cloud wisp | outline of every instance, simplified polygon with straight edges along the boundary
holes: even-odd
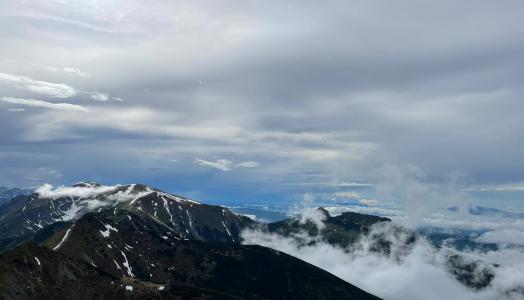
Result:
[[[0,73],[0,81],[2,81],[13,84],[17,88],[25,90],[47,96],[57,98],[67,98],[72,97],[77,95],[77,91],[72,87],[62,83],[53,83],[42,81],[34,80],[30,78],[22,76],[8,74],[4,73]]]
[[[72,111],[87,112],[88,110],[86,107],[79,105],[67,103],[53,103],[41,100],[31,99],[24,99],[8,97],[0,97],[0,100],[7,103],[26,106],[31,107],[39,108],[43,108],[55,110]]]
[[[23,112],[26,110],[22,108],[9,108],[8,111],[13,112]]]
[[[255,161],[247,161],[243,162],[235,164],[235,167],[248,168],[256,168],[260,166],[260,163],[259,163]]]
[[[91,99],[100,102],[108,102],[110,101],[123,102],[123,100],[122,98],[114,97],[106,93],[96,92],[87,92],[87,93]]]
[[[197,158],[194,162],[199,165],[202,166],[209,167],[224,171],[230,171],[233,169],[233,165],[234,165],[232,161],[225,159],[219,159],[213,162],[214,161],[209,161]]]
[[[123,99],[118,97],[114,97],[107,93],[101,92],[91,92],[81,91],[63,83],[54,83],[32,79],[28,77],[4,73],[0,73],[0,81],[8,83],[19,89],[27,91],[49,97],[56,98],[70,98],[76,96],[84,96],[92,100],[99,102],[108,102],[110,101],[123,102]],[[73,74],[83,77],[91,77],[91,75],[83,72],[76,68],[65,67],[61,69],[52,67],[47,67],[56,72],[61,71],[68,75]]]
[[[62,73],[72,76],[70,75],[75,75],[81,77],[86,77],[84,78],[92,77],[93,75],[89,73],[82,71],[78,68],[68,67],[62,67],[62,68],[50,66],[45,68],[47,69],[45,70],[56,73],[59,72],[64,72]]]
[[[257,162],[253,161],[247,161],[238,163],[234,163],[233,161],[226,159],[218,159],[215,161],[209,161],[201,159],[195,158],[194,163],[198,165],[217,169],[223,171],[230,171],[234,169],[235,168],[249,168],[247,169],[256,168],[260,166],[261,165]]]

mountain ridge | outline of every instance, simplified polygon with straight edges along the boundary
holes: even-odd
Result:
[[[56,222],[62,222],[76,219],[87,213],[109,208],[116,210],[120,209],[132,211],[141,211],[149,214],[159,222],[178,232],[180,238],[224,240],[238,241],[241,228],[253,223],[252,219],[232,213],[228,208],[203,204],[190,199],[166,193],[146,185],[136,184],[109,186],[104,186],[92,183],[80,183],[70,187],[58,188],[54,190],[47,184],[29,196],[17,196],[0,208],[0,251],[12,248],[22,242],[30,240],[39,230]]]

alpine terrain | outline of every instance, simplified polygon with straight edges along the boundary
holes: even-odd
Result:
[[[260,246],[242,244],[242,230],[250,228],[263,228],[268,225],[269,230],[288,230],[288,223],[264,225],[232,212],[228,208],[203,204],[196,201],[166,193],[152,187],[140,184],[105,186],[90,181],[72,186],[54,189],[50,186],[44,186],[31,195],[17,195],[0,208],[0,298],[7,299],[152,299],[379,299],[372,295],[315,266],[281,252]],[[340,240],[344,243],[356,237],[329,235],[330,239]]]

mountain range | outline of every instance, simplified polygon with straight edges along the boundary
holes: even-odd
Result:
[[[112,298],[147,299],[151,298],[168,299],[379,299],[374,296],[317,267],[279,251],[255,245],[242,245],[241,231],[247,228],[265,228],[269,230],[289,230],[287,223],[265,225],[232,212],[228,208],[203,204],[193,200],[163,192],[150,186],[135,184],[109,187],[90,182],[54,189],[46,185],[30,195],[18,195],[0,207],[0,270],[0,298],[11,299],[105,299]],[[355,225],[347,220],[336,226]],[[343,239],[334,235],[334,242]],[[348,234],[354,230],[348,227]]]
[[[19,194],[0,207],[0,299],[107,299],[112,297],[138,299],[372,299],[378,298],[319,268],[282,252],[256,245],[244,245],[242,233],[250,230],[294,239],[299,246],[325,243],[349,252],[362,237],[371,237],[370,251],[400,259],[414,247],[417,241],[430,236],[395,225],[387,218],[351,212],[333,216],[323,208],[312,209],[308,218],[299,215],[277,222],[261,223],[221,206],[204,204],[191,199],[167,193],[150,186],[139,184],[105,186],[92,182],[84,182],[68,187],[53,188],[46,184],[31,194]],[[447,271],[460,283],[474,290],[479,290],[489,286],[494,277],[493,271],[497,266],[474,260],[449,252],[446,258]],[[402,240],[401,251],[393,249],[392,238]],[[442,246],[436,243],[435,249]]]
[[[33,191],[27,189],[13,188],[9,188],[4,186],[0,186],[0,205],[1,205],[13,198],[19,195],[28,195],[32,193]]]
[[[520,213],[507,211],[495,208],[479,206],[473,205],[467,206],[467,210],[470,215],[483,216],[516,219],[524,219],[524,213]],[[447,211],[457,212],[459,211],[459,207],[450,207]]]

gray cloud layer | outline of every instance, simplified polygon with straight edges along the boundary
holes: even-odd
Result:
[[[38,167],[57,168],[69,178],[132,181],[128,173],[140,173],[143,180],[167,176],[171,178],[206,176],[210,170],[193,163],[195,157],[214,163],[218,158],[230,161],[257,161],[261,167],[240,169],[209,180],[212,185],[261,184],[276,190],[328,182],[376,182],[379,178],[378,169],[385,164],[416,164],[437,179],[450,172],[464,173],[478,184],[507,184],[524,181],[523,139],[518,138],[524,129],[524,103],[521,99],[524,56],[523,2],[519,1],[437,1],[412,2],[326,1],[318,3],[268,1],[243,3],[197,1],[193,2],[161,1],[145,4],[140,1],[124,1],[114,4],[98,1],[73,5],[65,1],[36,2],[18,1],[0,4],[0,36],[5,42],[0,50],[1,96],[32,100],[39,91],[50,97],[68,96],[77,106],[90,99],[88,118],[80,118],[64,110],[39,110],[13,114],[11,103],[1,103],[0,162],[6,166],[2,180],[28,184],[22,175]],[[67,92],[66,86],[78,91],[105,91],[79,97]],[[90,157],[89,165],[67,157],[73,154]],[[19,78],[36,78],[61,85],[42,86],[44,81],[26,81]],[[176,168],[165,162],[177,157]],[[117,95],[126,101],[121,103],[109,95]],[[50,72],[48,66],[68,71]],[[17,83],[8,74],[17,74]]]

